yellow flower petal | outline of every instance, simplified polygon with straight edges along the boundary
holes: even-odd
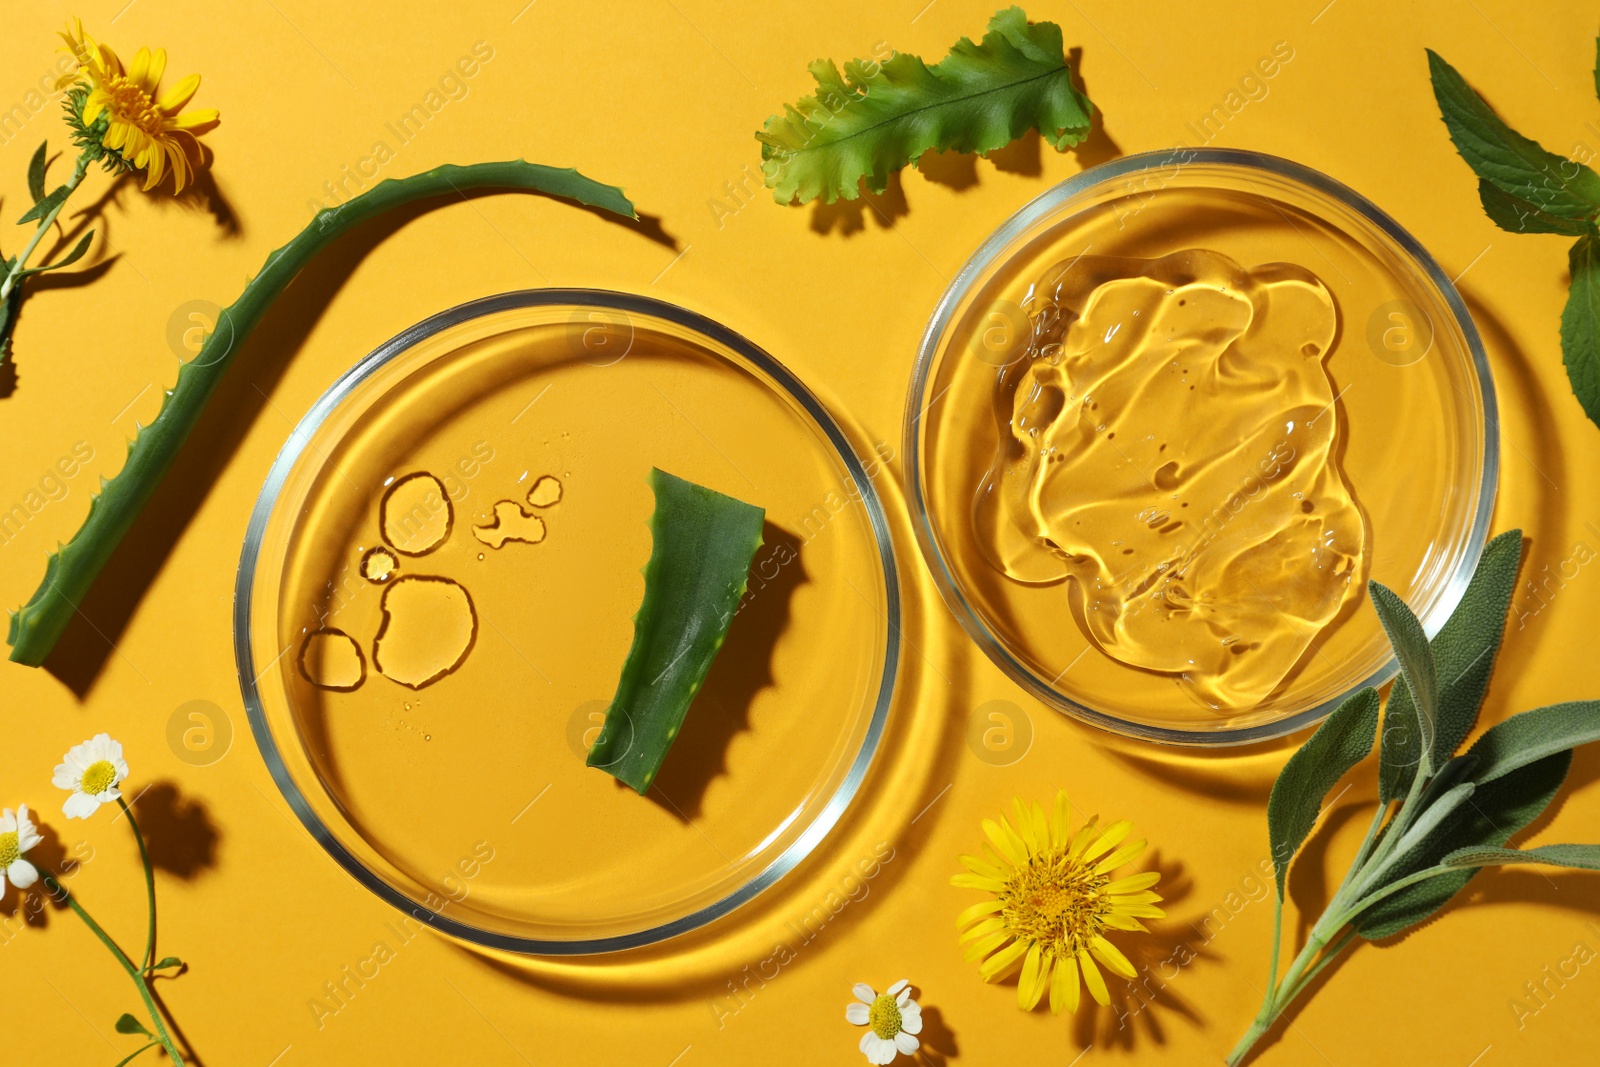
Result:
[[[996,893],[1002,892],[1005,888],[1004,883],[994,879],[968,873],[952,876],[950,883],[953,887],[976,889]]]
[[[1014,941],[980,964],[980,976],[986,981],[991,982],[1005,975],[1026,953],[1028,946],[1020,941]]]
[[[1157,902],[1163,899],[1160,895],[1153,892],[1144,891],[1130,894],[1114,894],[1109,897],[1114,907],[1119,904],[1128,904],[1151,903]]]
[[[1073,858],[1079,857],[1082,851],[1093,838],[1099,833],[1096,825],[1097,817],[1091,817],[1085,826],[1081,828],[1075,837],[1068,851],[1068,855]]]
[[[215,109],[199,109],[194,111],[184,112],[175,116],[169,116],[163,120],[163,127],[172,130],[192,130],[213,125],[219,122],[219,112]]]
[[[1077,963],[1072,957],[1066,957],[1057,961],[1057,965],[1051,982],[1051,1009],[1054,1014],[1060,1014],[1064,1007],[1069,1013],[1075,1013],[1080,1003],[1080,983]]]
[[[1004,907],[1004,903],[998,899],[992,899],[979,902],[963,910],[957,918],[956,925],[959,930],[984,916],[999,912]]]
[[[167,54],[165,49],[157,48],[150,55],[148,71],[146,75],[147,91],[153,96],[164,73],[167,60]]]
[[[156,100],[156,106],[161,110],[170,114],[177,113],[188,103],[200,86],[201,80],[199,75],[191,74],[184,78]]]
[[[958,943],[965,943],[972,940],[984,937],[1002,929],[1005,925],[1003,920],[998,917],[993,917],[979,923],[962,933],[958,939]]]
[[[969,871],[980,876],[1003,881],[1007,875],[1005,871],[984,862],[976,857],[968,855],[961,855],[960,861]]]
[[[1133,827],[1132,821],[1122,820],[1107,827],[1099,837],[1083,851],[1083,859],[1090,860],[1097,858],[1127,838]]]
[[[1147,844],[1145,840],[1141,839],[1122,846],[1098,862],[1094,869],[1096,874],[1105,874],[1130,862],[1144,851]]]
[[[1132,904],[1124,906],[1120,906],[1115,909],[1116,914],[1133,917],[1158,919],[1166,917],[1166,913],[1161,909],[1147,904]]]
[[[150,64],[150,53],[148,48],[141,47],[135,55],[128,72],[128,79],[148,95],[152,93],[153,85],[146,84],[146,77],[148,73]]]
[[[1124,931],[1147,931],[1146,927],[1134,917],[1114,912],[1101,915],[1101,921],[1105,926]]]
[[[1012,934],[1006,930],[984,938],[967,946],[962,953],[965,962],[975,962],[988,956],[1012,939]]]
[[[1032,1010],[1037,1004],[1044,990],[1041,975],[1042,953],[1039,945],[1036,941],[1027,950],[1018,983],[1018,1007],[1025,1011]]]
[[[1103,977],[1087,951],[1080,950],[1076,956],[1085,982],[1093,999],[1102,1006],[1109,1006],[1109,994]]]
[[[998,823],[993,820],[985,819],[982,823],[982,829],[1004,858],[1014,865],[1022,865],[1026,859],[1026,850],[1003,820]]]
[[[1108,883],[1104,888],[1104,892],[1112,895],[1133,892],[1145,889],[1156,884],[1160,881],[1161,875],[1160,871],[1151,871],[1128,876]]]
[[[1090,941],[1088,946],[1093,956],[1114,973],[1129,979],[1134,978],[1137,973],[1136,969],[1120,950],[1102,936],[1096,935]]]
[[[1064,790],[1058,790],[1054,798],[1053,815],[1051,826],[1051,845],[1055,848],[1062,848],[1070,838],[1070,802],[1068,796]]]

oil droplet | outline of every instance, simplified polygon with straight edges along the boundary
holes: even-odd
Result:
[[[298,658],[299,672],[310,683],[320,688],[342,691],[353,691],[363,683],[366,671],[365,660],[358,645],[348,634],[336,629],[324,629],[307,634],[302,643]]]
[[[494,520],[486,526],[473,525],[472,529],[475,537],[481,542],[495,549],[499,549],[508,541],[519,541],[532,544],[540,543],[546,536],[545,524],[541,518],[524,512],[515,501],[504,500],[494,503]]]
[[[398,561],[394,554],[385,547],[377,546],[367,551],[361,561],[361,573],[364,578],[377,583],[387,582],[399,567]]]
[[[424,734],[423,738],[425,742],[427,741],[431,741],[431,734]]]
[[[431,552],[449,537],[453,521],[453,511],[448,494],[440,480],[428,472],[414,472],[395,481],[382,498],[380,506],[380,525],[383,539],[398,552],[405,555],[418,556]]]
[[[527,502],[534,507],[543,508],[553,506],[561,501],[563,493],[563,486],[559,479],[552,475],[543,475],[535,481],[527,496]]]
[[[383,619],[374,642],[373,659],[375,668],[386,677],[414,689],[420,689],[450,674],[464,662],[474,643],[477,626],[476,614],[468,590],[448,578],[429,576],[404,576],[386,587],[381,602]]]

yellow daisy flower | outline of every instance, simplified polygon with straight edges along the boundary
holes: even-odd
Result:
[[[97,42],[84,33],[80,19],[60,34],[80,68],[65,81],[78,80],[88,92],[81,105],[82,126],[92,128],[103,115],[108,119],[99,143],[122,159],[130,168],[146,171],[144,190],[154,189],[170,170],[174,178],[175,194],[191,181],[193,162],[199,155],[198,135],[216,126],[220,117],[216,109],[183,110],[200,86],[200,76],[189,74],[158,97],[158,86],[166,68],[166,50],[141,48],[127,68],[108,45]]]
[[[1093,818],[1073,836],[1067,794],[1058,791],[1050,818],[1037,801],[1030,806],[1014,797],[1011,819],[982,821],[987,840],[984,857],[961,856],[966,872],[952,877],[953,886],[981,890],[993,896],[964,910],[957,919],[966,960],[980,963],[980,975],[988,982],[1007,976],[1019,966],[1018,1006],[1032,1011],[1048,988],[1052,1012],[1076,1012],[1080,999],[1080,976],[1096,1003],[1109,1005],[1109,994],[1098,964],[1127,979],[1135,978],[1136,968],[1103,935],[1104,930],[1145,931],[1141,919],[1166,916],[1155,904],[1163,898],[1150,890],[1161,879],[1158,871],[1113,878],[1113,872],[1144,852],[1145,840],[1127,841],[1133,825],[1125,820],[1100,829]]]

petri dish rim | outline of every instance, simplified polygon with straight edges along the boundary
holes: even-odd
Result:
[[[421,923],[466,942],[527,955],[572,956],[614,952],[653,944],[691,931],[722,918],[765,891],[810,855],[837,823],[858,792],[878,750],[896,687],[899,661],[901,600],[896,556],[884,506],[854,447],[821,401],[781,362],[735,331],[684,307],[646,296],[589,288],[547,288],[515,291],[469,301],[433,315],[390,338],[341,375],[313,405],[290,434],[269,471],[249,519],[236,579],[233,619],[235,657],[244,704],[256,745],[277,787],[305,829],[345,871],[374,894]],[[262,704],[251,642],[251,618],[255,581],[266,528],[287,478],[328,416],[362,383],[418,342],[455,326],[504,310],[567,305],[652,316],[697,332],[722,345],[766,375],[821,429],[857,489],[871,527],[885,581],[885,639],[881,678],[863,740],[836,789],[799,837],[751,878],[708,906],[657,926],[614,936],[564,940],[525,938],[481,928],[431,910],[389,884],[350,852],[315,812],[285,764]]]
[[[969,636],[1006,675],[1048,707],[1114,734],[1166,745],[1197,747],[1240,746],[1272,740],[1318,724],[1355,690],[1384,684],[1399,672],[1392,656],[1366,679],[1330,700],[1284,718],[1240,728],[1186,731],[1121,718],[1068,697],[1015,656],[967,598],[940,545],[923,488],[923,460],[919,437],[939,348],[956,309],[974,286],[983,280],[1017,238],[1073,200],[1115,181],[1149,171],[1205,165],[1266,174],[1301,185],[1354,212],[1386,236],[1436,290],[1464,338],[1479,385],[1483,459],[1476,504],[1461,555],[1436,604],[1421,621],[1428,636],[1434,637],[1461,599],[1486,542],[1497,488],[1499,461],[1498,410],[1492,374],[1479,333],[1454,283],[1420,242],[1366,197],[1324,173],[1282,157],[1242,149],[1182,147],[1132,154],[1090,168],[1036,196],[991,233],[956,274],[939,299],[920,340],[907,394],[902,445],[907,459],[907,503],[919,549],[943,599]]]

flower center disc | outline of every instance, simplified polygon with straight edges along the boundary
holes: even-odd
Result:
[[[885,1040],[893,1039],[901,1030],[902,1017],[896,998],[883,993],[875,999],[870,1007],[869,1024],[876,1035]]]
[[[148,95],[141,89],[123,77],[113,76],[109,81],[106,90],[111,99],[113,108],[119,116],[134,124],[147,134],[155,134],[161,130],[161,116]]]
[[[1102,926],[1101,917],[1108,908],[1100,889],[1110,878],[1095,875],[1091,868],[1075,863],[1064,863],[1057,857],[1044,854],[1035,857],[1012,878],[1004,895],[1007,902],[1003,914],[1007,924],[1025,938],[1075,954]]]
[[[19,858],[21,854],[19,846],[19,832],[14,831],[0,834],[0,869],[7,868]]]
[[[96,796],[110,788],[116,780],[116,770],[109,761],[101,760],[91,765],[84,773],[81,780],[81,788],[84,793],[92,796]]]

